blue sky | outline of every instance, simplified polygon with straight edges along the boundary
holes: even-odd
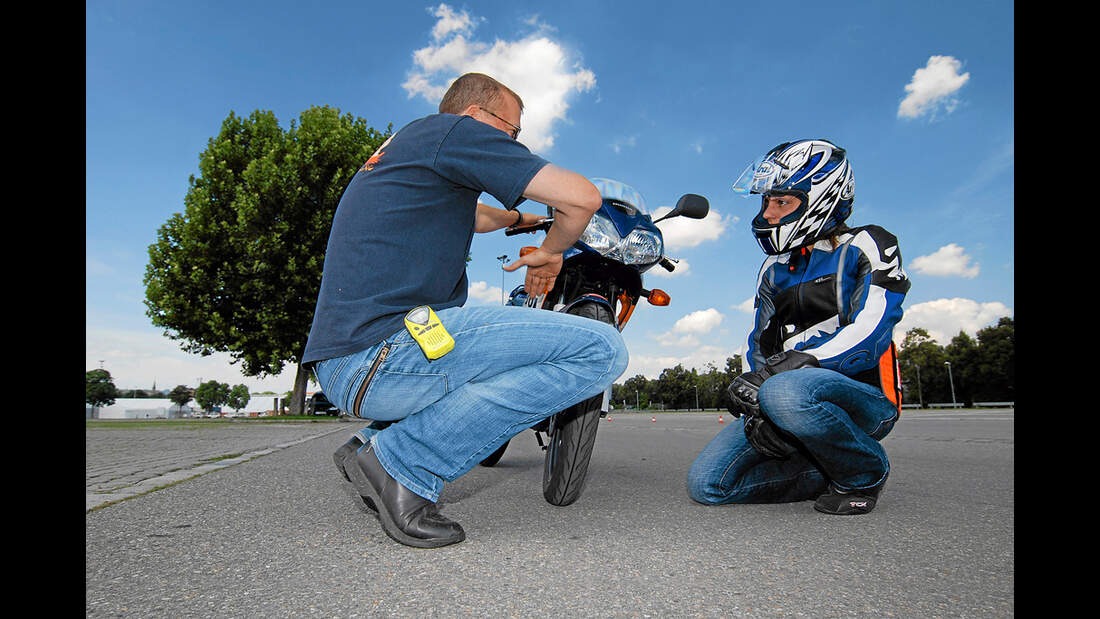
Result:
[[[760,202],[733,194],[731,184],[749,161],[783,140],[824,137],[847,149],[857,182],[851,225],[878,224],[896,234],[912,285],[895,339],[915,325],[928,329],[945,346],[961,329],[973,335],[1014,308],[1014,6],[1005,2],[716,2],[641,3],[624,1],[326,2],[87,2],[86,19],[86,365],[109,370],[120,388],[169,387],[212,379],[282,392],[292,387],[293,367],[276,377],[244,377],[226,354],[203,357],[184,353],[144,316],[142,276],[157,229],[182,207],[190,175],[198,173],[198,157],[231,110],[242,117],[257,109],[272,110],[285,128],[311,105],[330,105],[384,131],[436,111],[440,93],[455,76],[473,70],[490,73],[516,90],[526,103],[521,141],[548,160],[588,176],[610,177],[637,187],[653,210],[670,207],[687,191],[708,197],[712,214],[706,221],[675,219],[662,223],[670,254],[685,266],[667,278],[648,273],[645,284],[670,293],[670,307],[639,306],[624,332],[632,362],[622,380],[677,364],[702,369],[740,351],[752,319],[746,308],[763,255],[747,227]],[[505,237],[500,232],[475,237],[469,271],[472,303],[493,303],[523,280],[521,271],[502,275],[498,255],[515,256],[538,236]],[[521,210],[544,213],[544,207],[528,201]]]

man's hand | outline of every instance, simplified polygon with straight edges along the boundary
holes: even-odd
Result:
[[[525,289],[528,295],[533,297],[549,291],[553,286],[562,267],[564,256],[560,253],[554,253],[540,247],[522,257],[518,260],[504,267],[505,271],[512,272],[522,266],[526,266]]]

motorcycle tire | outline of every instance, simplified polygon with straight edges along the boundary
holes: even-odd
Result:
[[[480,465],[486,467],[491,467],[498,463],[505,452],[510,441],[507,441],[491,454],[480,462]]]
[[[553,422],[545,457],[543,481],[543,496],[548,503],[559,506],[568,506],[578,499],[584,486],[598,428],[603,397],[601,393],[557,413]],[[614,321],[608,307],[598,303],[586,303],[572,309],[570,313],[590,318],[613,325]]]

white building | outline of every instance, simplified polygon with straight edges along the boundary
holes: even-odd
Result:
[[[202,413],[201,409],[193,399],[181,408],[167,398],[118,398],[113,405],[94,408],[86,404],[86,419],[135,419],[178,418],[196,416]],[[277,395],[252,396],[244,408],[240,409],[239,414],[246,415],[253,413],[259,414],[275,410]],[[234,410],[227,406],[222,406],[221,411],[225,414],[233,414]]]

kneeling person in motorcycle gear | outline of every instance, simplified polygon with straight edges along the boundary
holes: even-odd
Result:
[[[688,492],[693,499],[703,504],[789,502],[816,499],[814,508],[823,513],[843,515],[866,514],[874,508],[889,473],[889,461],[881,443],[899,417],[901,397],[893,330],[902,317],[901,305],[910,283],[902,267],[897,238],[874,224],[852,228],[845,225],[854,201],[854,177],[845,150],[824,139],[783,142],[750,165],[734,184],[735,193],[761,195],[761,208],[751,223],[754,235],[766,257],[758,273],[754,324],[743,360],[749,368],[729,385],[730,411],[741,420],[722,429],[698,455],[688,474]]]

